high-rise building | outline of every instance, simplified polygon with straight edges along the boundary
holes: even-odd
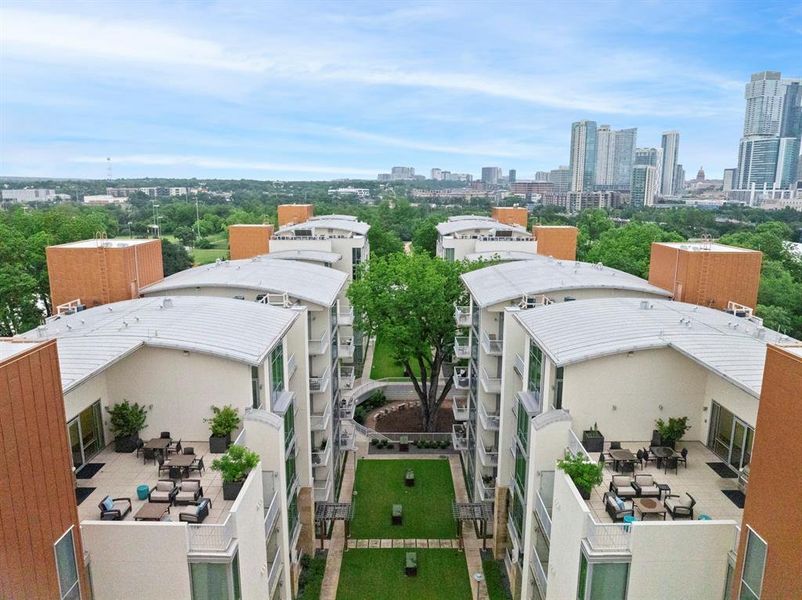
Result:
[[[685,189],[685,172],[682,164],[677,164],[675,171],[675,176],[673,190],[673,194],[678,194]]]
[[[637,129],[633,128],[620,130],[611,130],[609,125],[601,125],[597,130],[597,147],[595,185],[596,189],[629,189],[632,169],[634,163]]]
[[[726,192],[736,188],[735,187],[737,180],[737,169],[733,168],[724,169],[723,178],[723,191]]]
[[[516,182],[517,178],[517,170],[511,168],[508,172],[508,183],[512,184]]]
[[[636,148],[634,161],[635,165],[648,165],[656,167],[656,177],[657,193],[660,193],[662,178],[662,157],[663,155],[662,148]]]
[[[660,194],[663,196],[671,196],[675,194],[675,187],[677,176],[678,153],[679,145],[679,132],[675,131],[669,131],[662,134],[662,173]]]
[[[616,187],[622,187],[629,186],[634,162],[635,151],[637,139],[637,128],[629,128],[615,131],[614,136],[613,182]]]
[[[548,174],[548,181],[554,184],[554,193],[564,193],[570,190],[571,182],[571,169],[567,166],[560,166],[556,169],[551,170]]]
[[[405,180],[414,179],[415,175],[415,171],[414,167],[410,167],[394,166],[391,170],[391,179],[396,180]]]
[[[434,180],[438,181],[443,179],[443,174],[441,169],[439,168],[432,168],[431,171],[431,179]]]
[[[545,182],[550,181],[550,172],[546,171],[537,171],[535,174],[535,181],[538,182]]]
[[[802,133],[802,79],[781,79],[781,72],[765,71],[753,74],[745,89],[746,104],[743,134],[739,148],[738,189],[747,189],[751,187],[789,187],[796,181],[798,168],[797,159],[800,149],[800,137]]]
[[[571,181],[571,191],[579,192],[586,191],[592,191],[595,183],[595,175],[597,148],[597,127],[595,121],[584,120],[572,123],[570,159]]]
[[[491,185],[496,185],[501,177],[501,167],[483,167],[481,172],[482,176],[481,178],[483,183]]]
[[[657,194],[657,167],[650,165],[644,165],[642,164],[633,166],[630,187],[631,193],[631,205],[635,207],[652,206],[654,203],[654,199]]]
[[[594,185],[601,189],[603,189],[613,184],[613,180],[615,145],[614,146],[615,137],[610,125],[602,124],[596,129],[596,149],[595,178]]]

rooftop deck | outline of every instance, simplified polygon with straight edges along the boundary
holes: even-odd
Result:
[[[143,462],[142,456],[137,457],[135,453],[115,453],[112,444],[91,459],[90,463],[104,463],[103,467],[90,479],[77,479],[78,486],[96,488],[78,507],[79,520],[97,520],[101,516],[97,504],[106,496],[131,498],[132,510],[126,517],[125,521],[133,521],[136,513],[147,501],[138,500],[136,490],[137,486],[144,484],[152,488],[158,480],[168,478],[166,472],[159,476],[157,463],[151,461]],[[234,501],[223,501],[221,474],[211,469],[212,460],[219,455],[210,455],[208,442],[182,441],[182,445],[193,447],[196,455],[204,458],[205,470],[200,477],[203,490],[203,497],[210,499],[212,506],[204,524],[222,524],[225,520]],[[177,522],[180,507],[171,507],[171,511],[166,518]],[[189,478],[196,479],[200,476],[194,471]]]

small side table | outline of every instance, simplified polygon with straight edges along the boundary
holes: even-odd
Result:
[[[633,523],[637,521],[637,520],[634,516],[630,515],[627,515],[623,517],[624,527],[626,531],[629,531],[629,526]]]
[[[136,487],[137,496],[139,500],[147,500],[150,490],[149,486],[143,484]]]
[[[659,498],[661,501],[671,493],[671,489],[669,485],[664,483],[658,483],[657,486],[660,493]]]

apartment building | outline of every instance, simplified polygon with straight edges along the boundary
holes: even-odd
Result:
[[[305,306],[284,308],[225,298],[177,295],[124,301],[56,317],[19,338],[36,341],[57,340],[65,414],[74,467],[81,468],[91,462],[100,471],[80,480],[84,494],[78,508],[84,549],[90,564],[93,598],[162,598],[167,594],[181,599],[290,598],[297,583],[302,553],[312,552],[314,543],[312,469],[308,366],[308,320]],[[126,399],[148,407],[147,422],[140,435],[143,439],[159,438],[162,431],[205,458],[205,468],[199,474],[204,496],[212,501],[203,523],[186,523],[175,510],[159,520],[141,521],[135,516],[149,503],[138,498],[137,487],[155,485],[161,471],[134,453],[115,453],[105,409]],[[260,454],[261,462],[251,471],[235,501],[224,499],[219,474],[209,468],[215,455],[209,455],[207,418],[212,415],[211,406],[234,405],[243,417],[243,427],[234,438]],[[127,500],[131,509],[122,520],[101,520],[98,504],[106,495]]]
[[[340,418],[352,418],[354,406],[341,399],[341,390],[352,388],[354,380],[354,366],[342,364],[343,358],[353,356],[353,338],[339,336],[339,326],[351,326],[353,322],[353,309],[341,308],[348,276],[340,271],[311,263],[272,259],[270,254],[247,260],[223,261],[182,271],[142,290],[143,296],[214,296],[232,298],[287,308],[300,305],[306,309],[309,356],[296,356],[291,360],[308,361],[314,500],[319,501],[333,501],[334,490],[338,488],[345,452],[353,443],[353,438],[340,429]]]
[[[0,481],[4,482],[0,491],[0,597],[11,599],[36,598],[90,598],[89,582],[79,527],[79,520],[75,502],[72,466],[65,426],[65,411],[60,378],[57,348],[55,341],[33,342],[15,342],[0,340]]]
[[[743,512],[736,502],[740,485],[748,484],[747,467],[751,460],[767,344],[793,341],[764,327],[758,319],[665,299],[604,298],[540,305],[528,310],[508,307],[504,321],[500,381],[498,492],[496,496],[496,547],[521,598],[639,598],[722,598],[732,582],[738,529]],[[618,439],[625,449],[648,447],[656,419],[687,416],[691,427],[679,444],[690,449],[684,468],[636,467],[635,474],[649,474],[693,510],[688,519],[645,520],[642,513],[631,511],[639,520],[621,523],[610,515],[606,493],[616,472],[605,469],[603,483],[583,497],[571,479],[554,465],[567,451],[596,463],[600,453],[587,451],[580,440],[584,431],[597,429],[607,442]]]
[[[507,262],[463,274],[462,279],[470,297],[469,306],[457,307],[455,317],[461,332],[455,340],[455,358],[465,364],[454,367],[454,388],[468,391],[467,400],[455,399],[454,407],[455,420],[466,422],[454,428],[454,446],[461,449],[469,493],[474,499],[488,501],[495,500],[500,445],[499,431],[504,402],[501,392],[505,320],[508,307],[527,308],[577,300],[623,296],[639,298],[667,298],[669,294],[642,279],[614,269],[590,264],[535,256],[534,260]]]

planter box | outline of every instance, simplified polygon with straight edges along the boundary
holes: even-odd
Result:
[[[116,438],[114,442],[115,448],[115,452],[122,453],[130,453],[136,450],[137,441],[139,440],[139,435],[134,435],[132,436],[122,437]]]
[[[602,452],[604,445],[604,436],[596,430],[587,430],[583,431],[582,440],[582,444],[587,452]]]
[[[589,500],[591,495],[591,491],[587,490],[577,487],[577,489],[579,492],[581,497],[585,500]]]
[[[223,496],[224,500],[232,501],[236,499],[238,495],[244,484],[244,482],[223,482]]]
[[[209,441],[210,453],[217,454],[222,454],[226,452],[230,443],[230,435],[224,437],[220,437],[210,436]]]

